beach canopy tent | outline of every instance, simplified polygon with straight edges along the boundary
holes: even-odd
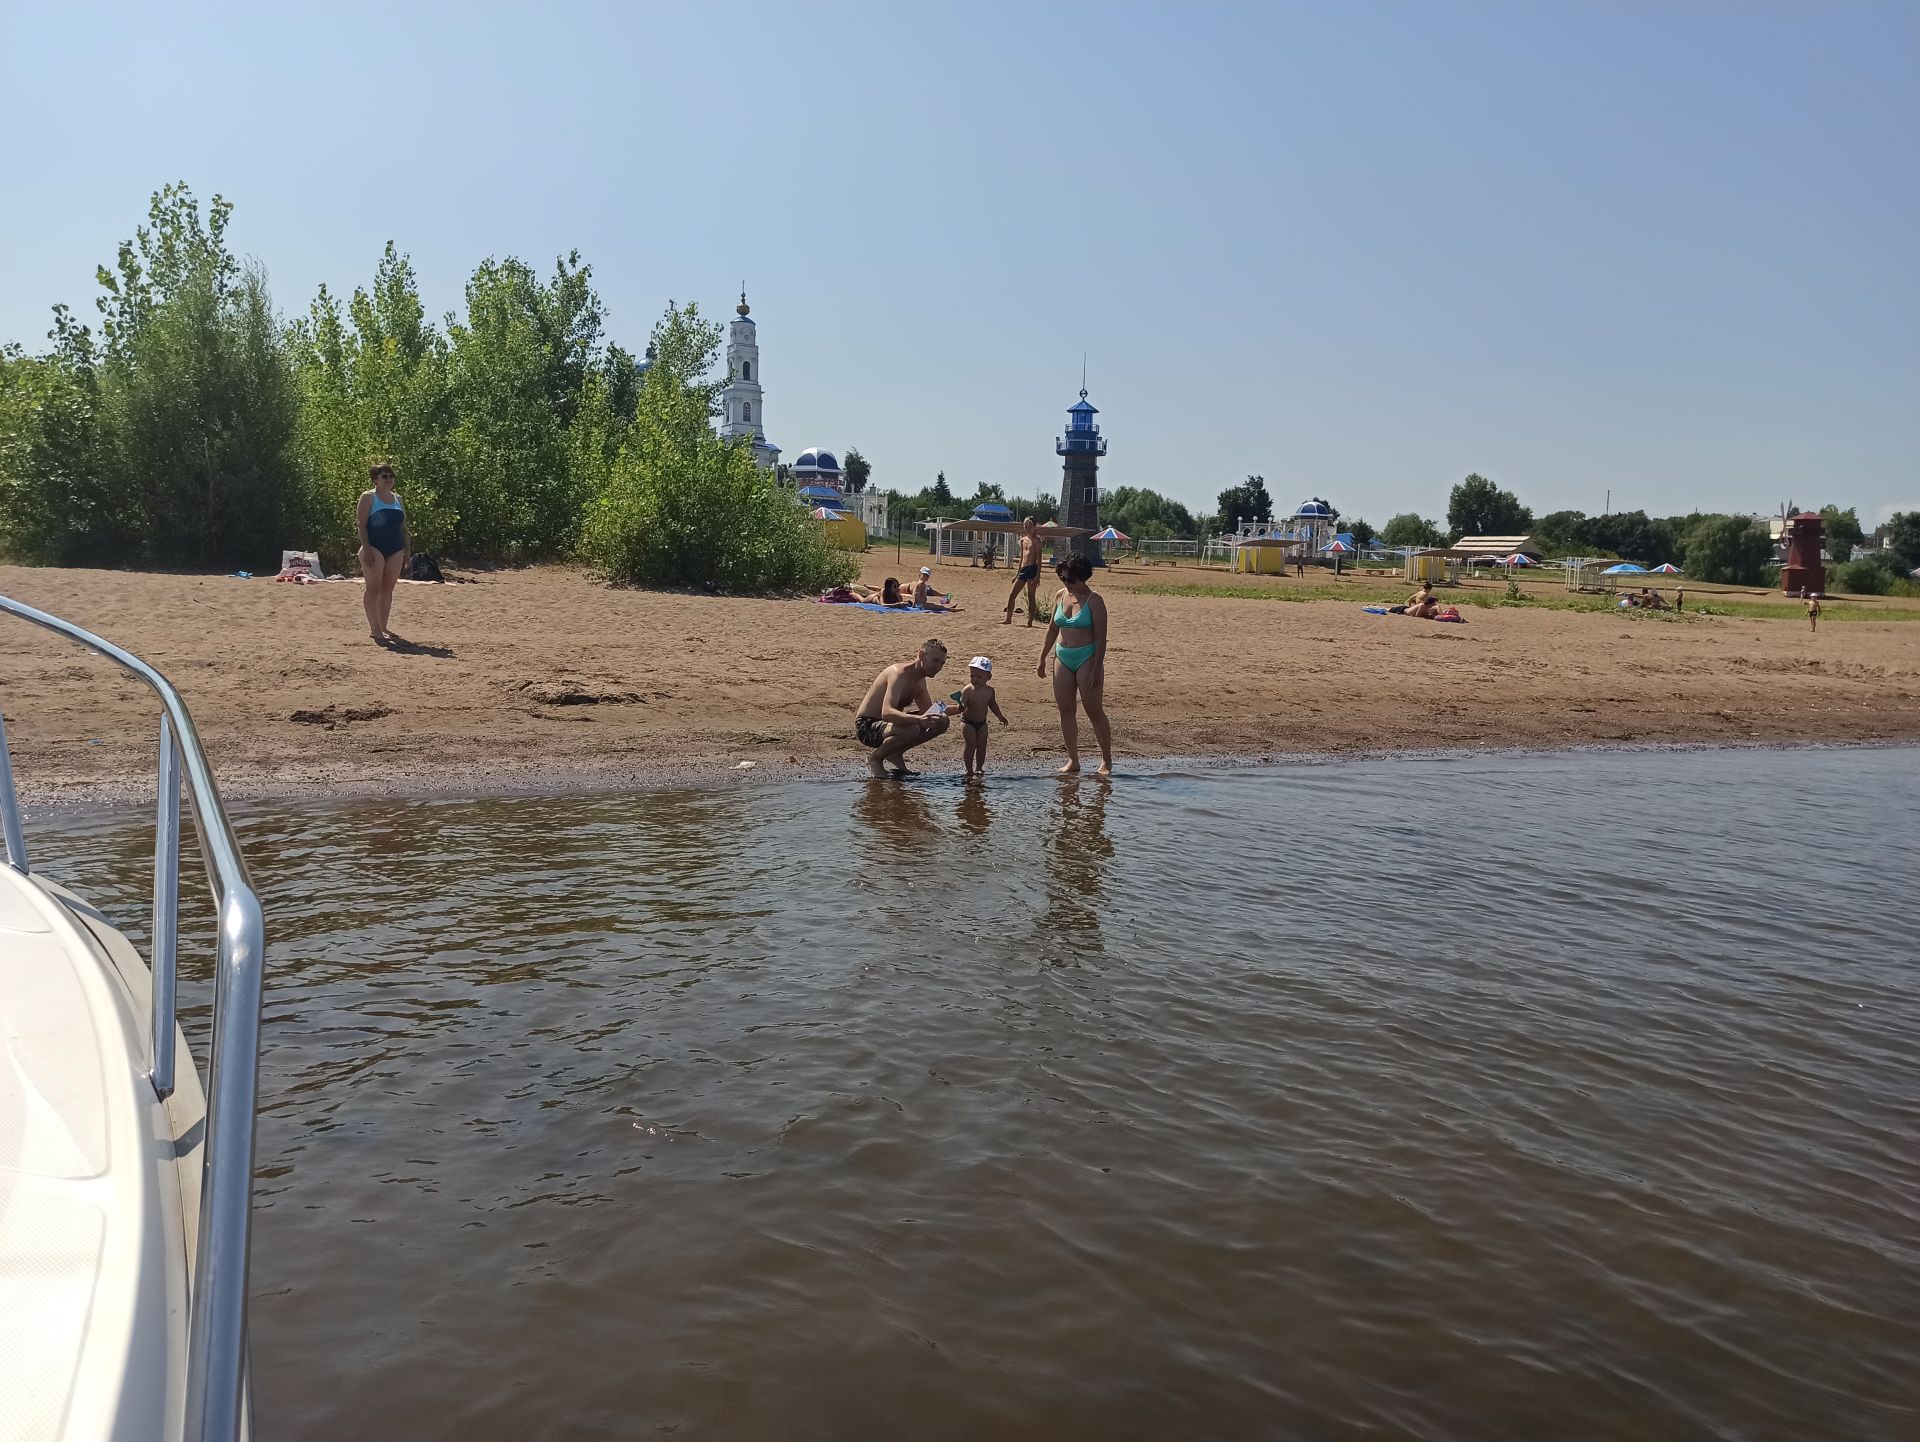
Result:
[[[1646,568],[1629,562],[1622,562],[1604,568],[1603,573],[1612,575],[1623,574],[1646,574]]]
[[[1656,574],[1682,574],[1682,569],[1669,562],[1652,568],[1652,572]]]
[[[972,518],[978,520],[1005,521],[1013,521],[1014,517],[1010,507],[1001,502],[983,502],[975,507],[972,513]]]

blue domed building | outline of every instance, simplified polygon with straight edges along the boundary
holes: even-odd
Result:
[[[823,447],[811,446],[802,451],[790,467],[790,476],[800,497],[812,505],[843,509],[846,505],[843,470],[835,453]]]

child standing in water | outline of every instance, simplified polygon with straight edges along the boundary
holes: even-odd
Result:
[[[956,696],[964,729],[964,761],[966,776],[984,775],[989,712],[1004,725],[1010,724],[998,705],[995,690],[991,683],[992,663],[987,656],[975,656],[969,664],[969,682]]]

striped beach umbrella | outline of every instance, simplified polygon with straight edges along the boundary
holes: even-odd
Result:
[[[1529,566],[1535,563],[1526,554],[1517,552],[1502,558],[1501,564],[1511,567],[1516,566]]]
[[[1682,569],[1670,563],[1663,563],[1653,568],[1653,573],[1662,574],[1682,574]]]
[[[1111,525],[1109,525],[1093,535],[1090,539],[1103,542],[1125,542],[1131,539],[1127,535]]]
[[[1338,555],[1349,553],[1354,550],[1353,546],[1343,541],[1336,539],[1322,549],[1327,553]]]

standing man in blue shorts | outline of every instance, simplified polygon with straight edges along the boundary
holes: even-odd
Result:
[[[1037,604],[1037,583],[1040,559],[1040,542],[1034,517],[1030,516],[1024,519],[1020,542],[1020,563],[1009,595],[1003,624],[1011,624],[1016,601],[1022,586],[1026,586],[1028,626],[1032,628]]]

